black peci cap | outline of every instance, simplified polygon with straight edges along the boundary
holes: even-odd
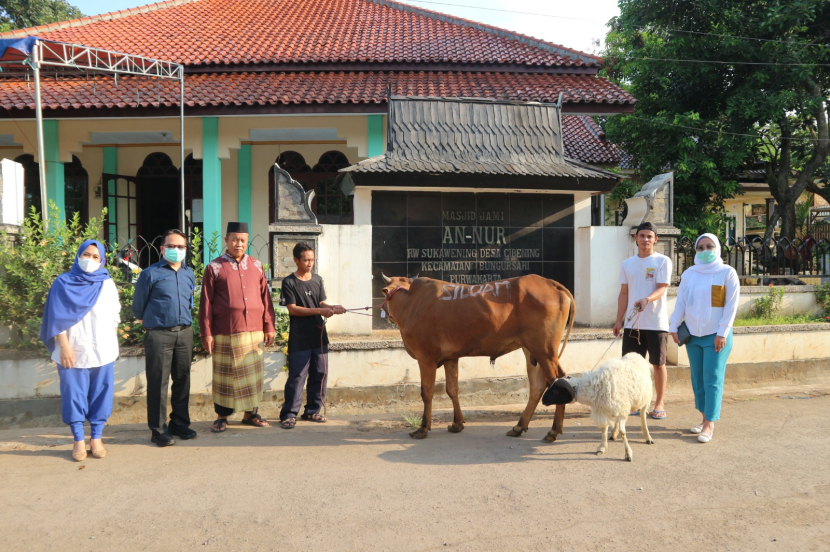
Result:
[[[247,222],[229,222],[227,225],[226,235],[233,233],[249,233],[249,228]]]

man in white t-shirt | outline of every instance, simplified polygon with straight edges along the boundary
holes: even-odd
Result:
[[[614,328],[614,335],[618,336],[623,327],[622,349],[623,355],[634,352],[648,358],[654,369],[654,379],[656,391],[656,401],[650,416],[655,419],[663,419],[667,417],[664,405],[664,400],[667,378],[666,363],[669,323],[666,300],[666,290],[671,281],[672,263],[668,257],[654,251],[654,246],[658,238],[651,223],[645,221],[637,229],[635,237],[638,248],[638,254],[627,259],[623,262],[620,274],[621,290],[618,299],[618,309],[616,322]],[[638,314],[626,320],[633,308]]]

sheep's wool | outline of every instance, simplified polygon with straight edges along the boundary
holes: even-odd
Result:
[[[577,389],[577,402],[591,406],[591,419],[599,427],[604,427],[623,415],[627,416],[632,410],[648,408],[653,396],[652,368],[645,358],[636,353],[630,353],[623,358],[606,361],[597,369],[572,379],[570,384]]]

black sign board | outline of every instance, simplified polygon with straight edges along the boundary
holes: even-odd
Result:
[[[573,291],[574,253],[573,196],[569,194],[461,193],[443,192],[389,192],[373,191],[372,196],[372,226],[373,296],[376,304],[382,300],[383,281],[381,271],[387,276],[423,276],[461,284],[479,284],[527,274],[536,274],[558,281]],[[376,319],[375,328],[387,327],[385,320]]]

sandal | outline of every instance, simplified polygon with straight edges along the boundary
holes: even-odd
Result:
[[[308,421],[311,421],[319,423],[324,423],[327,421],[326,417],[319,414],[320,413],[316,413],[312,415],[306,414],[301,415],[301,419]]]
[[[211,433],[219,433],[224,432],[227,428],[228,422],[227,418],[218,418],[213,424],[211,428]]]
[[[667,415],[665,410],[652,410],[650,414],[651,418],[654,419],[666,419]]]
[[[296,418],[291,417],[293,418],[288,418],[280,422],[280,426],[284,429],[291,429],[295,427],[296,423]]]
[[[246,419],[244,416],[241,422],[243,425],[247,425],[255,427],[270,427],[270,424],[265,420],[258,414],[253,414]]]

